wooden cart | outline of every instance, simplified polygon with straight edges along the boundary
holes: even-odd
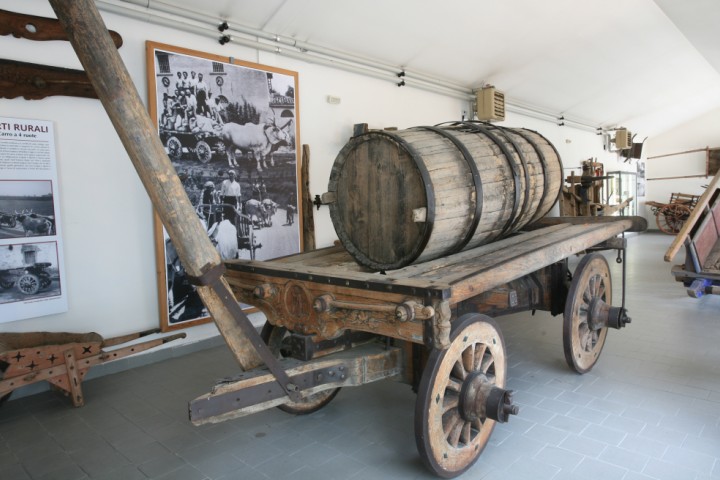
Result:
[[[652,201],[647,201],[646,205],[650,207],[652,212],[656,217],[656,222],[659,229],[663,232],[672,235],[677,234],[681,229],[695,207],[700,196],[696,195],[680,193],[672,193],[669,203],[663,203]]]
[[[138,353],[186,336],[185,332],[181,333],[130,344],[133,341],[159,332],[159,330],[150,330],[107,339],[96,333],[38,332],[8,333],[0,333],[0,404],[8,399],[13,391],[24,386],[47,380],[56,389],[70,397],[75,407],[84,406],[84,397],[81,384],[90,367]]]
[[[488,441],[494,426],[518,411],[505,387],[507,376],[506,356],[501,332],[491,316],[540,308],[563,316],[565,357],[574,371],[587,372],[596,363],[610,327],[622,328],[629,320],[623,307],[613,307],[610,274],[606,258],[593,252],[580,261],[568,288],[567,257],[581,252],[607,246],[624,250],[624,242],[613,238],[626,230],[642,230],[644,220],[604,217],[595,220],[562,218],[541,223],[539,229],[525,231],[500,241],[435,260],[381,273],[361,271],[342,248],[330,248],[269,261],[234,261],[222,264],[189,202],[140,99],[92,0],[50,0],[145,186],[202,299],[244,373],[217,385],[212,392],[191,402],[190,413],[194,423],[216,422],[277,406],[294,413],[308,413],[328,403],[339,387],[363,384],[385,378],[395,378],[415,385],[419,394],[416,406],[416,441],[423,460],[434,473],[451,478],[471,467]],[[258,334],[236,300],[257,306],[269,318],[262,335]],[[517,171],[511,177],[516,179],[516,200],[523,194],[518,187],[523,179]]]
[[[437,260],[381,274],[363,270],[342,247],[333,247],[268,261],[227,261],[227,280],[237,298],[262,310],[268,318],[262,336],[288,373],[292,387],[303,393],[299,402],[290,400],[268,369],[256,369],[219,383],[212,392],[190,402],[190,417],[195,424],[221,421],[277,406],[291,413],[310,413],[327,404],[342,386],[355,386],[390,377],[414,386],[418,394],[415,410],[416,443],[422,458],[431,471],[443,477],[454,477],[470,467],[486,445],[495,424],[518,412],[507,385],[506,353],[500,328],[494,318],[514,312],[541,310],[563,315],[563,342],[566,361],[575,372],[586,373],[596,364],[610,328],[621,328],[630,321],[623,307],[613,307],[610,271],[604,255],[590,252],[582,258],[569,283],[568,256],[601,248],[624,248],[624,239],[615,236],[627,230],[643,230],[643,219],[558,218],[541,220],[533,229],[503,240]]]
[[[720,294],[720,171],[714,177],[702,195],[697,199],[693,209],[665,255],[665,261],[671,261],[683,245],[686,253],[684,263],[673,267],[672,274],[678,282],[682,282],[689,296],[699,298],[707,294]]]

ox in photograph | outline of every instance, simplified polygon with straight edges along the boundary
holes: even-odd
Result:
[[[52,182],[48,180],[0,180],[0,239],[46,236],[55,235],[55,211]]]
[[[200,221],[223,260],[265,260],[301,252],[301,222],[294,222],[300,196],[298,150],[297,73],[263,65],[247,63],[152,42],[147,42],[149,99],[151,116],[156,122],[159,136]],[[183,266],[162,225],[156,221],[156,236],[162,329],[185,328],[210,319],[194,288],[187,280]]]

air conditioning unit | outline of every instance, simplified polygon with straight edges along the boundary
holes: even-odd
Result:
[[[632,145],[632,135],[630,131],[624,128],[616,130],[615,141],[615,145],[618,150],[624,150],[630,148]]]
[[[505,105],[504,94],[493,87],[489,86],[490,87],[485,87],[476,92],[476,115],[479,120],[488,121],[503,121],[505,118]]]

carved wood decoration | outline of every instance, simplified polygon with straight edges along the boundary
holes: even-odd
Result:
[[[93,86],[84,71],[36,64],[0,59],[0,98],[11,98],[22,97],[28,100],[35,100],[55,95],[60,95],[90,98],[98,98]]]
[[[28,100],[42,99],[49,96],[59,95],[98,99],[97,95],[89,79],[84,71],[52,66],[0,59],[0,98],[13,98],[22,97]],[[12,35],[17,38],[24,38],[37,41],[46,41],[55,40],[68,41],[68,37],[58,20],[49,18],[0,10],[0,35]],[[109,31],[112,41],[118,49],[123,43],[122,37],[116,32]]]
[[[67,41],[68,38],[59,21],[55,19],[1,10],[0,11],[0,35],[12,35],[17,38],[25,38],[30,40],[41,41],[60,40]],[[110,31],[113,42],[118,49],[124,44],[122,38],[116,31]]]

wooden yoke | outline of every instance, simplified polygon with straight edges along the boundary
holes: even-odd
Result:
[[[217,274],[222,265],[220,258],[196,216],[145,108],[96,7],[92,0],[49,0],[113,124],[172,241],[187,272],[191,277],[202,278],[211,271],[217,279],[214,285],[216,290],[209,286],[198,286],[198,293],[243,370],[247,370],[258,366],[263,362],[268,365],[284,390],[292,398],[298,395],[274,357],[235,300],[225,279]]]

